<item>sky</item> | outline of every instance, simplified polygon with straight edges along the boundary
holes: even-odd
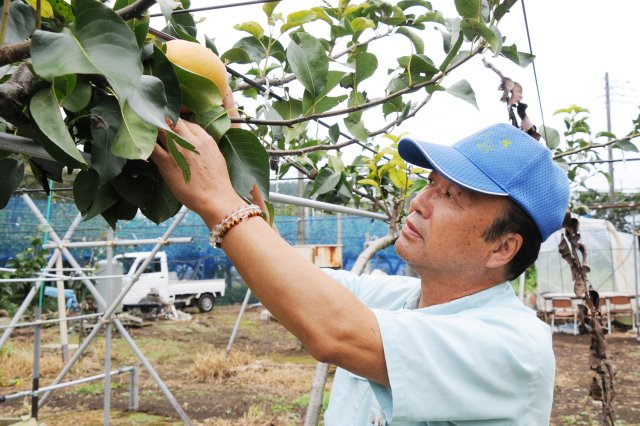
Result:
[[[595,132],[607,129],[605,98],[605,73],[609,73],[611,105],[611,131],[620,137],[632,130],[631,120],[638,116],[640,101],[640,56],[637,52],[637,43],[640,38],[640,26],[637,21],[640,11],[640,3],[636,0],[614,0],[605,3],[593,0],[530,0],[524,2],[532,51],[536,56],[535,66],[539,91],[536,87],[533,66],[522,68],[503,58],[484,56],[505,75],[520,83],[524,89],[524,102],[529,105],[528,115],[536,125],[544,124],[562,132],[564,125],[561,116],[554,116],[554,112],[574,104],[590,110],[590,125]],[[451,73],[445,83],[445,87],[465,78],[474,88],[479,109],[459,99],[440,92],[413,120],[409,120],[396,130],[396,134],[405,132],[418,139],[445,144],[450,144],[482,128],[497,122],[507,122],[506,104],[499,102],[499,77],[478,59]],[[196,18],[205,18],[199,26],[200,32],[214,39],[219,50],[224,53],[236,40],[247,35],[232,28],[235,23],[253,20],[266,24],[261,4],[195,13]],[[499,29],[507,38],[506,44],[516,43],[518,50],[528,52],[529,46],[522,2],[518,2],[500,24]],[[615,163],[614,182],[616,190],[635,191],[640,189],[640,162]],[[404,46],[397,40],[377,43],[379,69],[383,70],[385,62],[394,67],[398,49],[410,52],[408,40]],[[285,13],[303,8],[301,0],[284,0],[276,10]],[[433,0],[433,6],[451,16],[455,11],[452,0]],[[384,95],[374,76],[369,82],[368,91],[373,98]],[[603,177],[589,179],[589,185],[605,191],[609,187]],[[426,37],[425,44],[442,42],[435,32],[432,38]],[[194,0],[191,7],[201,7],[210,3],[200,0]],[[156,28],[161,29],[164,23],[156,18],[151,24]],[[303,0],[307,7],[315,6],[319,1]],[[640,157],[640,154],[626,153],[627,158]],[[393,51],[394,55],[385,55],[384,51]],[[225,5],[236,0],[224,0]]]

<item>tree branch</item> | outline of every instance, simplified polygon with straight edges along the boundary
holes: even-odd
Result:
[[[463,59],[459,62],[449,67],[446,72],[441,72],[428,81],[413,85],[384,97],[367,102],[360,105],[340,110],[329,111],[322,113],[317,113],[286,120],[265,120],[246,117],[232,118],[230,122],[235,123],[261,125],[274,125],[291,127],[296,124],[307,121],[318,120],[322,118],[344,115],[354,112],[371,108],[408,93],[412,93],[430,85],[432,85],[439,81],[448,73],[466,62],[479,53],[483,51],[484,47],[479,46],[470,52],[469,56]]]
[[[609,146],[621,142],[629,142],[635,138],[640,137],[640,133],[633,133],[621,139],[611,140],[607,142],[598,144],[590,143],[583,147],[577,148],[573,150],[563,152],[554,156],[553,159],[559,159],[565,157],[585,151]]]
[[[24,136],[34,138],[35,134],[32,129],[32,125],[28,119],[22,112],[25,106],[31,88],[36,78],[34,74],[30,70],[27,62],[22,62],[13,73],[7,82],[0,84],[0,110],[3,118],[14,125],[19,128],[19,133]]]
[[[393,244],[398,237],[399,217],[400,217],[399,213],[401,209],[400,203],[393,205],[392,213],[390,216],[389,226],[387,234],[383,237],[377,239],[369,243],[363,252],[358,257],[351,270],[354,273],[358,275],[362,274],[366,265],[375,253]]]
[[[31,40],[27,40],[16,43],[3,45],[0,46],[0,66],[2,66],[26,59],[30,57]],[[140,16],[153,5],[156,3],[156,0],[137,0],[136,2],[116,11],[115,12],[124,20],[128,20]]]

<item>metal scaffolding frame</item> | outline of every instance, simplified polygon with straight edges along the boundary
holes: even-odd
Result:
[[[30,391],[34,405],[31,413],[37,415],[37,409],[43,406],[54,390],[60,388],[61,382],[76,362],[93,341],[104,325],[105,328],[105,361],[103,378],[104,382],[104,408],[103,423],[108,426],[109,422],[111,384],[111,332],[114,325],[185,424],[192,426],[192,422],[158,374],[139,348],[119,319],[114,314],[123,299],[161,248],[170,241],[169,237],[183,220],[188,210],[184,207],[179,211],[174,220],[162,236],[156,240],[145,240],[146,244],[153,243],[154,247],[146,258],[134,273],[131,279],[109,306],[95,287],[90,278],[69,251],[68,247],[73,245],[69,240],[82,218],[80,214],[76,217],[62,239],[57,234],[28,195],[23,193],[22,199],[32,211],[45,229],[53,243],[46,246],[55,250],[44,270],[50,270],[62,255],[80,276],[81,280],[92,295],[98,306],[98,310],[101,312],[99,320],[53,382],[47,389],[42,397],[38,400],[39,395],[37,378],[39,350],[39,332],[42,321],[35,321],[36,335],[34,343],[34,390]],[[4,345],[13,329],[20,325],[19,320],[24,313],[42,284],[43,280],[38,280],[32,288],[0,338],[0,348]],[[110,252],[112,247],[117,244],[105,244]]]

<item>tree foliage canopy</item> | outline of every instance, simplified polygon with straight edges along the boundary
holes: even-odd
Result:
[[[454,0],[456,13],[447,17],[428,0],[350,2],[343,0],[285,14],[278,12],[278,1],[263,4],[267,26],[254,21],[240,22],[234,27],[243,34],[228,51],[218,52],[212,37],[199,33],[200,25],[189,11],[190,1],[157,0],[166,25],[160,32],[150,27],[149,9],[156,0],[116,0],[111,7],[95,0],[11,0],[3,16],[0,38],[0,138],[4,141],[0,172],[0,208],[20,185],[26,165],[48,191],[50,180],[61,182],[64,167],[75,175],[74,200],[87,219],[101,214],[109,224],[133,218],[138,210],[157,224],[175,215],[180,206],[148,159],[160,130],[168,133],[168,148],[188,181],[190,168],[176,147],[194,148],[168,128],[165,119],[177,120],[184,105],[193,113],[187,118],[200,124],[221,144],[236,190],[245,197],[255,183],[267,195],[270,171],[282,177],[294,168],[311,180],[306,195],[326,202],[359,205],[364,198],[369,206],[396,218],[406,196],[424,185],[397,155],[395,128],[405,120],[413,119],[434,96],[453,95],[477,106],[473,88],[466,80],[450,81],[449,74],[477,56],[503,57],[524,67],[531,63],[533,56],[517,49],[499,29],[499,24],[516,0]],[[241,116],[231,118],[221,104],[221,93],[213,82],[167,61],[164,43],[171,38],[203,42],[227,64]],[[380,59],[372,47],[383,37],[404,41],[403,47],[385,54],[397,56],[393,69],[380,69]],[[569,151],[588,151],[592,146],[577,139],[585,123],[568,121]],[[560,147],[560,133],[546,127],[542,133],[548,145],[562,158],[567,147]],[[348,146],[360,146],[362,154],[345,165],[340,150]],[[11,139],[15,135],[32,139],[42,150],[39,156],[25,150],[24,139]],[[363,82],[374,77],[384,82],[372,93],[365,90]],[[442,43],[425,43],[426,33],[439,33]],[[636,149],[630,138],[616,143],[619,149]],[[378,135],[386,135],[389,146],[380,146]],[[234,129],[232,123],[245,123],[245,129]]]

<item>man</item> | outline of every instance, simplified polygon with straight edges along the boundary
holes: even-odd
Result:
[[[396,251],[418,273],[420,280],[403,277],[358,277],[345,272],[332,273],[333,278],[303,259],[262,220],[255,218],[255,211],[235,193],[229,181],[225,163],[214,141],[198,126],[180,120],[174,130],[195,145],[201,155],[186,153],[192,172],[191,184],[186,184],[168,152],[157,146],[151,157],[180,201],[201,216],[256,296],[304,344],[314,358],[340,366],[335,378],[330,405],[324,421],[328,425],[439,425],[446,424],[473,425],[496,424],[545,425],[549,423],[555,369],[549,328],[518,300],[506,280],[514,278],[536,259],[540,243],[561,226],[568,200],[568,181],[546,148],[516,128],[505,124],[494,125],[449,147],[404,139],[399,144],[399,153],[411,163],[432,169],[429,186],[419,193],[411,203],[406,223],[396,243]]]

